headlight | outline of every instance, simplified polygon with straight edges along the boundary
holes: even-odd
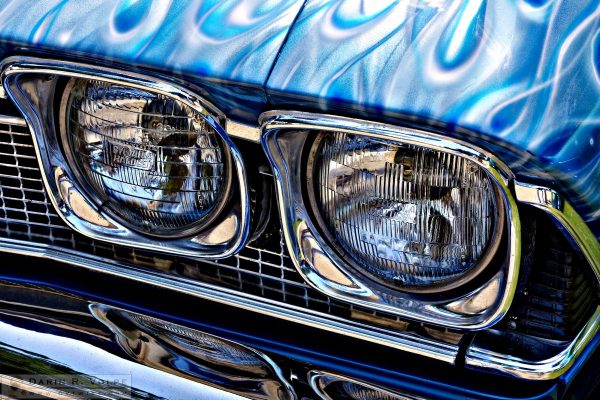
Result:
[[[116,244],[198,258],[225,258],[242,249],[249,236],[250,224],[250,204],[244,163],[238,149],[225,131],[226,116],[205,98],[211,94],[191,84],[183,86],[169,79],[96,66],[88,66],[70,62],[29,59],[26,63],[16,60],[3,66],[3,86],[27,119],[32,132],[45,187],[55,208],[68,225],[80,233],[92,238]]]
[[[487,173],[475,163],[464,158],[436,150],[379,139],[344,133],[323,133],[313,142],[308,161],[309,193],[324,230],[340,252],[349,257],[358,270],[379,282],[397,289],[423,292],[449,289],[470,280],[480,272],[486,254],[494,252],[498,244],[496,232],[502,232],[502,207],[498,207],[497,193]]]
[[[486,151],[446,135],[368,121],[299,112],[274,111],[263,114],[263,146],[274,168],[279,204],[288,248],[297,269],[312,286],[329,296],[361,306],[447,327],[477,329],[492,325],[506,314],[516,287],[520,252],[520,222],[511,188],[512,174],[506,165]]]
[[[223,203],[230,184],[230,158],[219,136],[200,114],[174,99],[155,93],[111,83],[82,79],[71,79],[65,91],[62,105],[64,124],[63,141],[67,155],[87,185],[89,191],[108,212],[127,226],[146,234],[162,236],[178,236],[192,234],[202,229],[218,212]]]

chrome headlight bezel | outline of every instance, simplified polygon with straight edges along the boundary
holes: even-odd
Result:
[[[274,111],[262,114],[262,144],[273,166],[284,233],[289,251],[298,270],[312,286],[329,296],[370,308],[422,321],[454,328],[471,329],[482,329],[492,325],[504,316],[510,305],[517,285],[520,254],[520,223],[515,201],[509,186],[514,178],[509,169],[499,160],[489,153],[461,141],[424,131],[341,117],[298,112]],[[321,233],[305,191],[306,184],[305,173],[306,166],[302,159],[307,137],[320,131],[341,132],[399,142],[446,152],[469,159],[487,172],[501,195],[505,216],[505,252],[499,256],[504,260],[477,286],[467,286],[463,292],[454,292],[448,296],[427,296],[391,290],[376,284],[353,271]]]
[[[217,258],[226,257],[236,253],[244,246],[249,236],[250,222],[249,194],[244,164],[240,153],[225,131],[225,116],[209,102],[188,88],[164,78],[97,66],[91,66],[73,62],[62,62],[33,58],[21,57],[17,59],[10,58],[3,62],[0,74],[4,88],[23,114],[32,132],[36,152],[45,185],[54,206],[67,224],[77,231],[91,238],[129,246],[199,258]],[[230,204],[204,229],[199,232],[190,232],[189,236],[169,238],[154,237],[137,232],[106,212],[90,192],[84,188],[84,184],[65,155],[62,137],[57,120],[60,113],[56,109],[56,87],[58,78],[77,78],[106,82],[138,89],[170,97],[199,113],[218,135],[231,159],[232,172]]]

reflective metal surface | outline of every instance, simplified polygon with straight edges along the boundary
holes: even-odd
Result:
[[[205,333],[154,318],[98,304],[90,304],[90,311],[100,321],[107,326],[115,336],[115,340],[128,356],[142,364],[150,366],[156,369],[191,378],[225,389],[241,396],[267,400],[271,399],[292,400],[296,399],[293,389],[283,376],[282,371],[268,356],[240,344]]]
[[[279,318],[372,342],[451,363],[457,358],[458,346],[449,342],[445,343],[436,335],[437,340],[422,334],[425,332],[398,331],[399,327],[394,325],[395,333],[389,329],[383,330],[370,325],[322,314],[305,308],[286,305],[246,294],[242,292],[199,282],[200,281],[166,275],[156,271],[134,267],[93,255],[67,249],[60,245],[60,240],[49,245],[40,245],[36,238],[40,227],[57,224],[57,228],[66,229],[59,221],[51,222],[58,216],[44,216],[44,220],[51,221],[40,225],[36,223],[34,211],[29,209],[36,204],[27,202],[27,209],[29,224],[24,227],[33,239],[29,240],[0,238],[0,250],[13,253],[61,260],[80,267],[124,277],[154,286],[158,286],[206,299]],[[14,117],[0,117],[0,124],[7,123],[14,124],[13,138],[15,145],[20,145],[19,134],[26,134],[25,121]],[[457,308],[458,312],[477,312],[482,305],[476,301],[449,305]],[[487,360],[481,363],[481,368],[503,370],[504,366],[495,364],[495,360]],[[527,371],[536,362],[523,359],[515,368],[520,371]],[[28,179],[27,170],[23,170],[24,166],[20,165],[20,179]],[[42,183],[31,195],[44,196]],[[265,262],[269,253],[257,256]],[[33,190],[27,180],[27,186],[20,185],[27,190]],[[572,367],[569,363],[561,372],[563,373]],[[491,287],[485,290],[496,292],[497,288]],[[20,154],[22,148],[18,147],[14,154]],[[31,196],[29,192],[19,196]],[[110,254],[115,254],[116,249],[112,249]],[[139,260],[146,259],[138,255]]]
[[[22,119],[17,119],[20,125],[11,128],[11,135],[0,131],[0,139],[27,147],[16,146],[9,151],[18,158],[11,160],[11,178],[0,175],[0,189],[4,192],[5,206],[14,204],[14,208],[0,215],[2,234],[0,238],[0,250],[65,261],[74,265],[186,293],[203,298],[326,330],[453,363],[456,356],[461,335],[450,337],[429,334],[416,325],[394,320],[392,325],[378,324],[379,318],[374,314],[322,296],[307,285],[297,273],[289,258],[277,224],[277,233],[265,232],[270,243],[250,243],[239,253],[227,259],[197,262],[183,257],[164,256],[82,238],[63,223],[47,197],[33,152],[31,138]],[[22,163],[15,162],[27,156],[35,167],[30,170]],[[16,203],[9,203],[8,194],[16,199]],[[12,116],[5,121],[16,121]]]
[[[543,210],[548,213],[560,223],[570,234],[576,242],[591,266],[599,282],[600,280],[600,243],[595,237],[586,224],[567,201],[554,190],[544,187],[521,182],[517,182],[515,186],[515,191],[517,199],[521,202],[532,205]]]
[[[74,295],[45,288],[1,281],[3,293],[0,299],[0,367],[5,375],[19,383],[23,381],[43,383],[22,389],[35,393],[56,387],[58,380],[63,389],[58,395],[72,394],[76,398],[182,398],[233,399],[249,398],[256,399],[296,399],[294,392],[278,367],[268,356],[240,344],[200,331],[147,316],[87,301]],[[89,385],[89,381],[118,383]]]
[[[389,330],[316,312],[291,305],[286,305],[263,298],[246,294],[242,292],[203,283],[195,280],[170,276],[144,269],[138,269],[105,259],[100,261],[96,258],[80,253],[19,241],[0,238],[0,251],[30,256],[53,259],[91,270],[115,275],[153,286],[176,291],[219,303],[305,325],[344,335],[449,363],[453,363],[458,352],[458,344],[431,337],[420,332]]]
[[[600,306],[583,329],[572,342],[567,345],[561,352],[547,359],[539,360],[529,360],[516,357],[491,351],[476,345],[469,346],[465,358],[466,365],[475,367],[494,370],[524,379],[540,380],[541,379],[548,380],[558,377],[568,370],[600,331]]]
[[[254,126],[242,123],[229,119],[227,119],[226,124],[226,130],[227,134],[231,137],[235,137],[247,140],[258,143],[260,143],[261,134],[260,133],[260,129],[258,126]]]
[[[569,229],[599,276],[597,239],[600,235],[598,160],[600,139],[597,134],[599,73],[597,28],[600,15],[595,1],[479,1],[337,2],[308,0],[293,29],[289,29],[303,2],[178,2],[38,1],[6,0],[0,9],[0,53],[9,54],[18,51],[57,51],[70,57],[91,56],[109,63],[118,62],[137,67],[146,66],[190,76],[239,80],[252,86],[265,84],[243,102],[232,101],[229,92],[221,98],[228,108],[246,117],[251,114],[245,106],[255,101],[262,108],[268,95],[269,103],[287,105],[305,102],[327,111],[343,105],[357,114],[374,113],[401,119],[419,119],[466,127],[521,150],[541,165],[534,169],[522,158],[509,165],[513,171],[555,182],[559,191],[570,199],[565,208],[554,191],[544,188],[516,192],[517,197],[552,212]],[[208,290],[182,285],[147,271],[134,271],[56,248],[0,239],[5,251],[71,260],[96,269],[179,290],[193,292],[255,310],[270,312],[271,303],[241,299],[238,292],[227,297],[216,289]],[[394,336],[371,331],[371,327],[351,328],[342,320],[334,329],[330,318],[316,319],[300,310],[292,315],[280,307],[279,316],[361,337],[423,354],[435,354],[436,347],[404,341],[398,346]],[[540,378],[534,362],[524,359],[514,363],[486,355],[479,365],[534,379]],[[78,199],[70,181],[58,170],[58,181],[78,214],[87,215],[91,207]],[[477,313],[493,295],[481,295],[469,302],[448,305],[459,313]],[[561,354],[553,364],[544,366],[544,374],[554,368],[559,374],[570,369],[569,354]],[[242,128],[239,135],[253,138],[256,130]],[[497,283],[486,288],[487,293],[497,293]],[[93,23],[80,24],[82,13]],[[23,158],[20,171],[28,171]],[[95,219],[100,226],[111,221]],[[188,398],[196,393],[180,392]],[[36,224],[25,229],[36,231]]]
[[[490,154],[456,141],[425,132],[346,118],[297,112],[273,111],[262,115],[263,145],[274,167],[280,211],[288,248],[298,270],[314,287],[330,296],[368,307],[443,326],[468,329],[481,329],[494,324],[507,312],[516,288],[520,256],[520,223],[514,200],[508,186],[512,176],[508,168]],[[507,253],[502,255],[501,267],[476,288],[450,300],[441,299],[425,300],[396,291],[384,290],[349,270],[344,262],[319,235],[301,192],[304,185],[301,153],[307,137],[313,131],[341,132],[400,142],[455,154],[470,160],[486,170],[502,194],[502,202],[507,218]]]
[[[240,153],[221,127],[225,118],[209,103],[189,91],[166,81],[121,71],[78,64],[27,58],[7,59],[2,65],[2,80],[11,97],[21,109],[34,135],[36,148],[46,187],[53,203],[65,221],[76,230],[93,238],[157,251],[172,252],[203,258],[226,257],[240,250],[248,239],[250,213],[246,175]],[[233,161],[235,188],[232,195],[232,205],[221,213],[210,225],[191,237],[166,241],[139,234],[120,223],[102,210],[103,204],[94,200],[82,189],[76,175],[64,157],[59,136],[55,129],[53,105],[53,99],[57,76],[91,79],[153,92],[177,100],[201,115],[219,137]]]
[[[403,393],[395,393],[379,387],[347,377],[326,372],[313,370],[309,372],[308,377],[309,383],[315,392],[324,400],[424,400],[421,397]]]
[[[309,387],[306,377],[309,369],[322,370],[399,393],[418,393],[427,398],[443,393],[449,398],[513,398],[528,393],[524,398],[541,399],[557,390],[558,385],[550,383],[534,390],[527,389],[537,385],[514,381],[510,389],[485,386],[501,378],[492,378],[473,388],[472,373],[455,368],[443,368],[434,362],[422,363],[416,357],[303,327],[294,327],[276,320],[258,317],[255,321],[262,321],[255,329],[245,322],[246,313],[163,291],[160,299],[153,298],[155,291],[136,284],[129,285],[122,278],[100,277],[83,287],[76,277],[64,286],[57,286],[51,271],[42,278],[38,271],[46,269],[83,276],[66,265],[29,259],[32,268],[23,274],[10,275],[11,267],[4,265],[5,278],[0,281],[0,340],[11,348],[1,347],[0,363],[4,374],[23,379],[40,374],[76,375],[81,381],[114,377],[131,389],[132,398],[211,398],[220,395],[226,398],[240,398],[223,391],[222,381],[204,382],[206,372],[231,354],[218,349],[207,354],[197,348],[210,349],[214,337],[227,338],[227,344],[244,344],[247,349],[259,349],[278,365],[299,395],[313,399],[319,398]],[[117,308],[93,299],[107,296],[122,305]],[[124,284],[129,294],[111,296],[112,289]],[[246,361],[237,364],[238,371],[254,369],[254,364]],[[270,329],[281,329],[291,336],[287,340],[279,333],[269,334]],[[2,263],[18,262],[23,258],[2,256]],[[261,395],[247,391],[243,398],[254,398]],[[208,333],[208,343],[195,339]],[[302,342],[311,345],[298,347],[300,337],[307,337]],[[361,354],[366,349],[374,350],[376,354]],[[191,309],[186,310],[180,304],[187,304]],[[221,389],[211,390],[212,383]],[[165,335],[157,338],[157,331]],[[236,315],[242,320],[234,322]],[[160,365],[152,364],[160,359]],[[384,360],[388,356],[394,360]]]

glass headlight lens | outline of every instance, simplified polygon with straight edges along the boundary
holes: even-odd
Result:
[[[63,140],[67,156],[101,206],[125,225],[143,233],[160,236],[173,237],[195,233],[213,218],[223,204],[230,185],[230,157],[220,137],[198,112],[172,98],[138,89],[105,82],[80,79],[72,79],[67,86],[62,104],[64,124]]]
[[[308,159],[309,177],[312,181],[312,199],[326,234],[344,256],[349,255],[357,269],[378,282],[399,290],[431,291],[446,290],[459,281],[463,283],[477,274],[482,268],[482,259],[498,245],[494,229],[501,229],[502,219],[499,213],[497,192],[488,175],[481,167],[467,159],[440,151],[363,136],[341,133],[321,133],[312,146]]]

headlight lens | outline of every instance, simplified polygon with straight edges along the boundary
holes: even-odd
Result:
[[[400,290],[433,291],[450,289],[457,282],[464,283],[481,271],[481,260],[497,246],[495,229],[502,229],[497,194],[487,173],[474,162],[448,153],[371,137],[341,133],[322,133],[315,141],[309,154],[308,173],[313,187],[309,189],[317,216],[326,234],[342,253],[347,254],[359,270],[378,282]]]
[[[230,157],[220,137],[198,112],[170,97],[130,87],[100,81],[72,79],[67,86],[63,99],[64,125],[63,139],[68,157],[102,207],[125,225],[140,232],[152,235],[174,237],[195,233],[216,215],[223,204],[230,185]]]

